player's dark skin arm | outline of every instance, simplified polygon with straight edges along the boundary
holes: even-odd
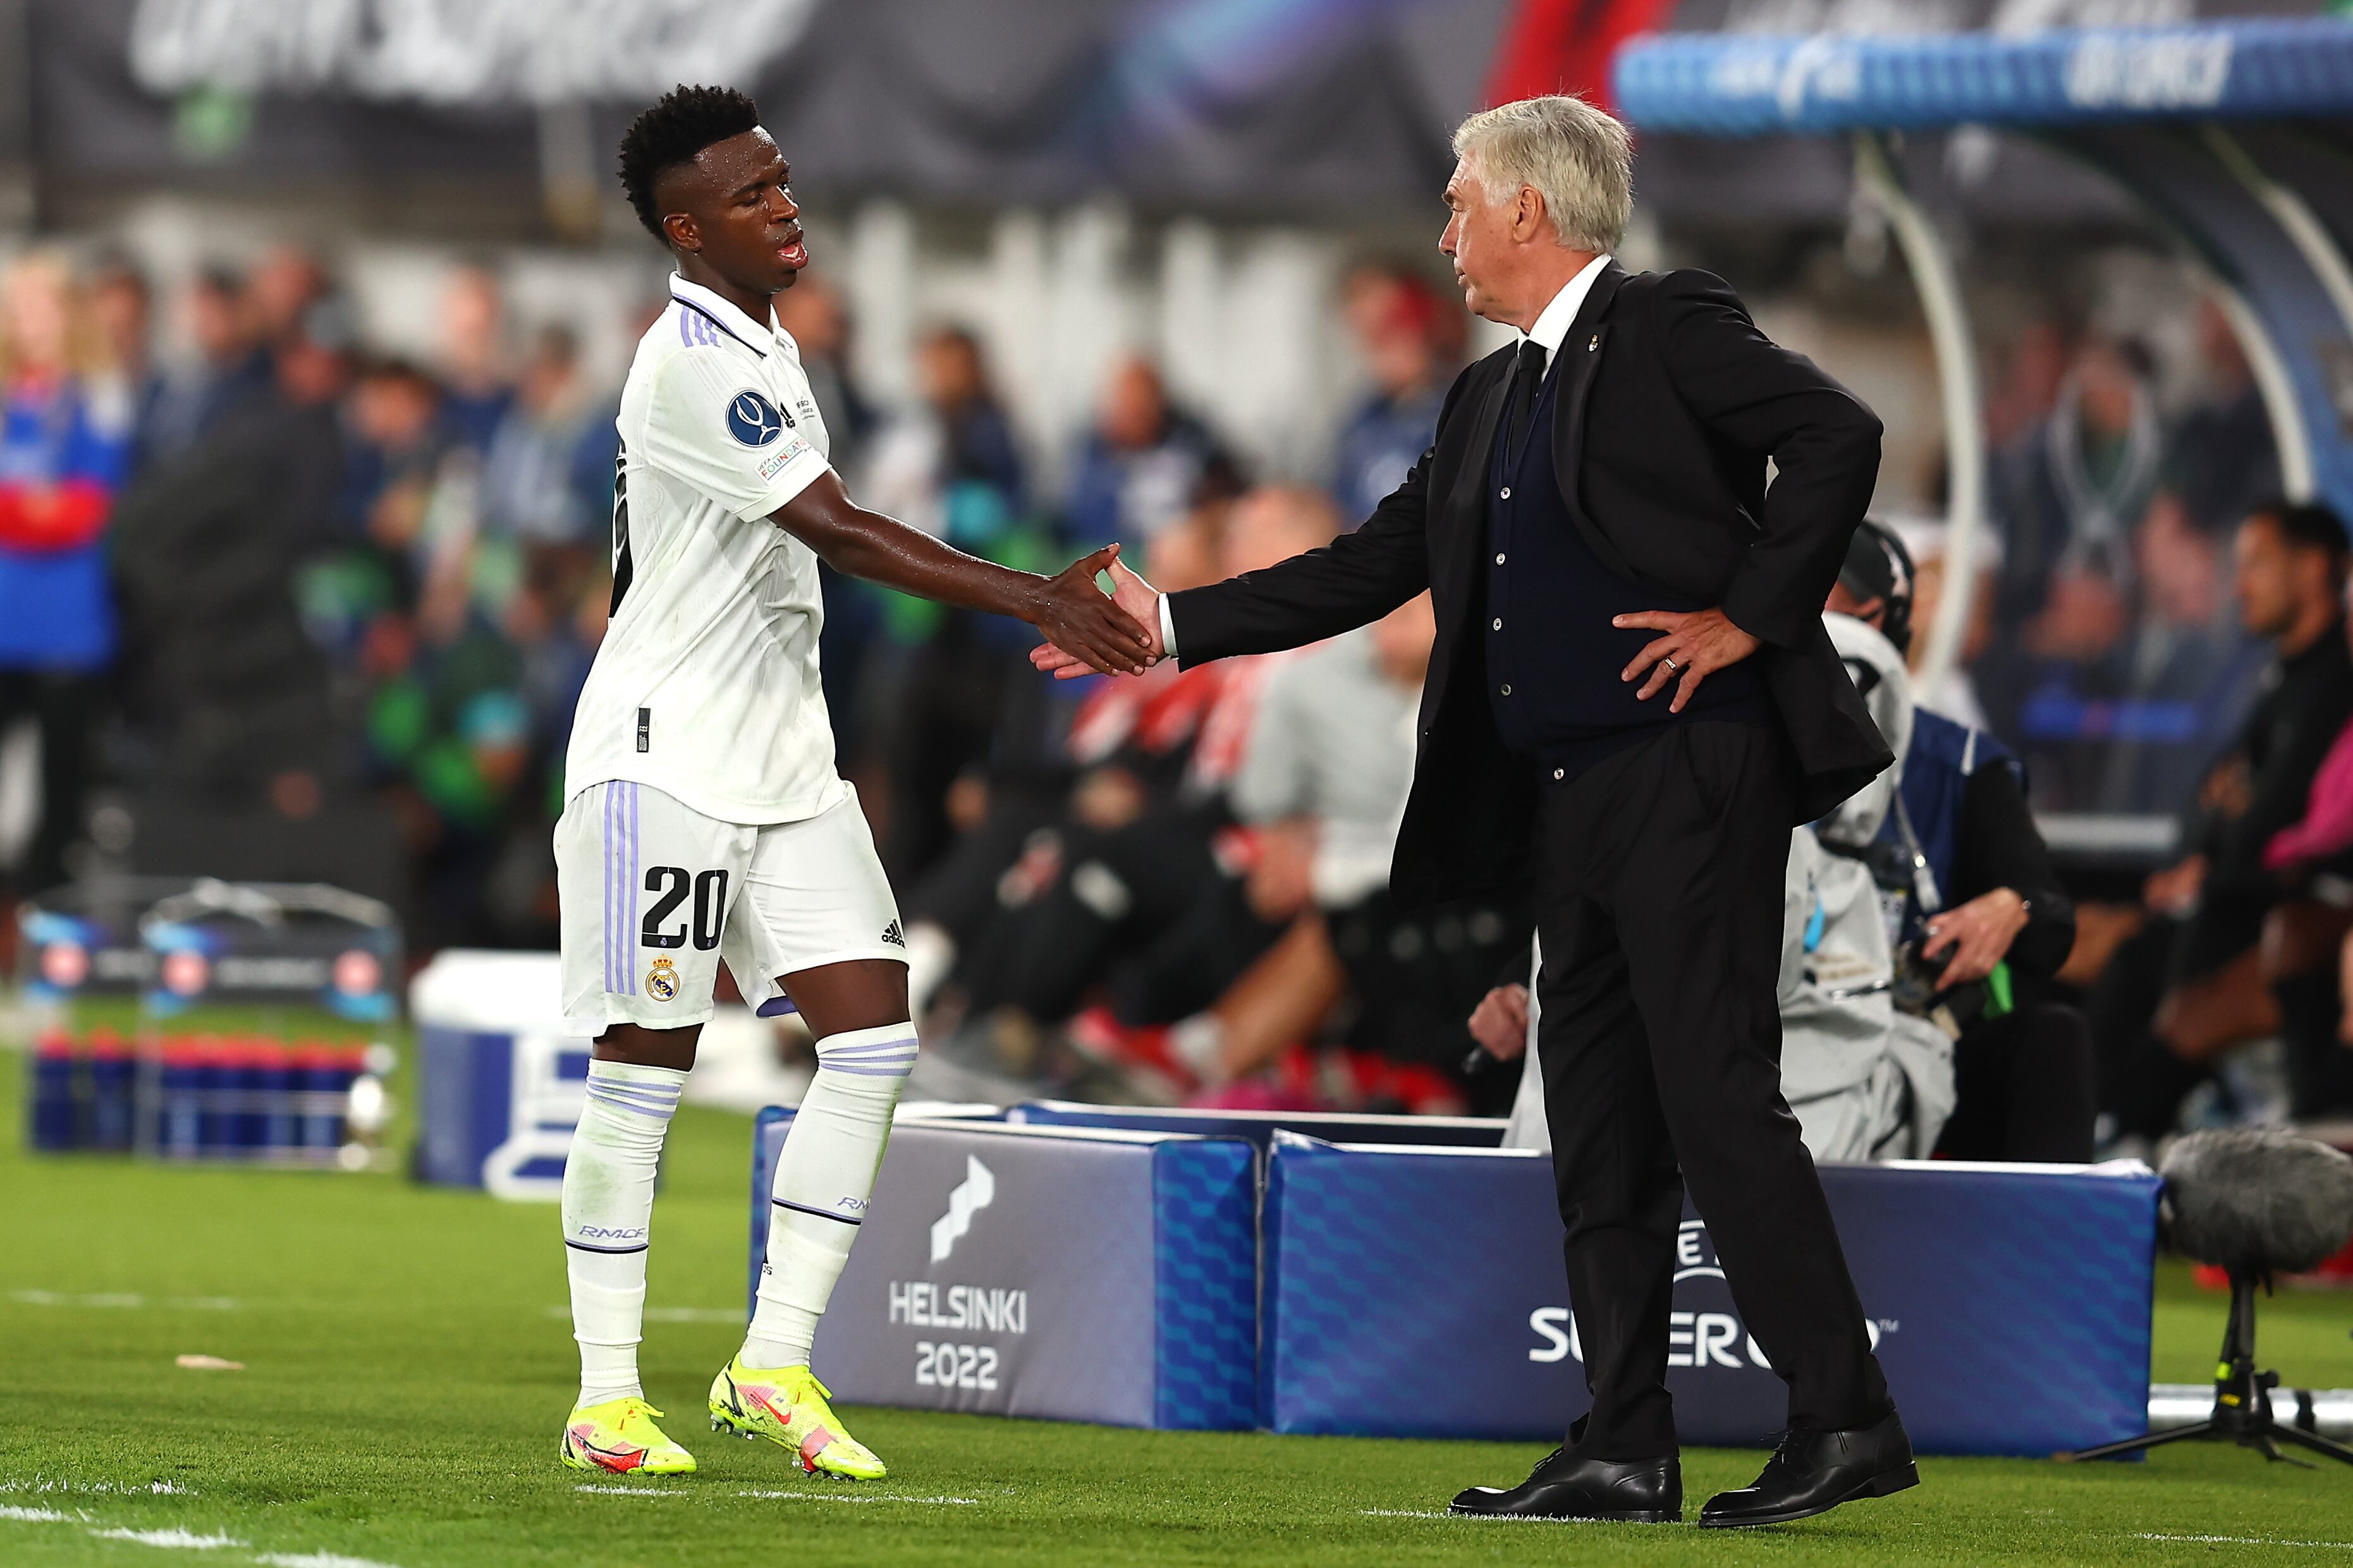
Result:
[[[1014,570],[965,553],[902,522],[855,506],[838,476],[828,470],[773,515],[774,521],[839,572],[938,602],[1017,618],[1036,626],[1049,641],[1081,658],[1103,674],[1140,673],[1150,661],[1151,650],[1141,627],[1099,589],[1095,576],[1119,556],[1119,545],[1108,545],[1051,577]]]

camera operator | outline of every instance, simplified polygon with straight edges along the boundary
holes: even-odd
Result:
[[[1898,933],[1914,941],[1918,961],[1962,1026],[1957,1044],[1957,1106],[1936,1151],[1952,1158],[2076,1163],[2092,1158],[2096,1100],[2091,1038],[2080,1011],[2041,994],[2067,957],[2074,939],[2075,916],[2027,805],[2021,766],[1994,737],[1919,707],[1903,763],[1898,804],[1881,836],[1902,868],[1897,890],[1909,895],[1916,931]],[[1893,529],[1868,520],[1856,534],[1825,608],[1864,621],[1908,654],[1915,579],[1910,553]]]

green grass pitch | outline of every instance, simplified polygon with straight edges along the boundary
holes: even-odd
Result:
[[[2145,1465],[1926,1459],[1920,1489],[1795,1526],[1725,1535],[1680,1527],[1483,1523],[1431,1517],[1461,1486],[1516,1480],[1541,1450],[1526,1446],[1155,1433],[876,1409],[848,1413],[857,1433],[892,1466],[891,1480],[865,1489],[801,1480],[779,1449],[716,1437],[700,1415],[704,1388],[741,1332],[748,1121],[691,1109],[678,1118],[657,1224],[645,1381],[702,1466],[696,1478],[636,1484],[577,1475],[554,1460],[575,1376],[554,1213],[374,1176],[159,1170],[118,1160],[29,1158],[21,1152],[21,1062],[0,1055],[0,1564],[166,1563],[176,1547],[206,1563],[339,1568],[479,1565],[1022,1563],[2353,1563],[2353,1469],[2300,1470],[2228,1447],[2169,1447]],[[2299,1294],[2265,1304],[2262,1348],[2294,1383],[2353,1386],[2353,1298]],[[2156,1327],[2160,1381],[2210,1377],[2223,1304],[2168,1268]],[[1685,1455],[1688,1513],[1713,1489],[1751,1479],[1758,1455],[1711,1449]],[[244,1372],[181,1371],[181,1352],[242,1360]]]

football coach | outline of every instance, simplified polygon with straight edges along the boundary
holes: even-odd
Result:
[[[1439,629],[1420,708],[1417,774],[1392,863],[1392,893],[1410,905],[1519,887],[1532,893],[1542,942],[1540,1048],[1570,1292],[1592,1408],[1522,1485],[1461,1492],[1455,1512],[1661,1521],[1681,1517],[1681,1479],[1666,1373],[1672,1259],[1685,1185],[1704,1219],[1744,1321],[1789,1389],[1788,1430],[1756,1485],[1709,1500],[1703,1525],[1778,1523],[1915,1484],[1913,1456],[1883,1381],[1817,1173],[1780,1090],[1777,982],[1790,827],[1820,816],[1893,763],[1829,639],[1820,612],[1873,490],[1883,426],[1868,407],[1808,360],[1768,341],[1723,280],[1694,270],[1630,275],[1611,258],[1630,211],[1630,141],[1620,122],[1578,99],[1556,95],[1502,105],[1461,123],[1441,239],[1472,310],[1522,335],[1461,374],[1445,399],[1432,447],[1356,532],[1272,567],[1163,598],[1134,574],[1115,575],[1121,604],[1187,664],[1304,645],[1373,621],[1428,588]],[[1040,668],[1069,668],[1059,649],[1039,648]]]

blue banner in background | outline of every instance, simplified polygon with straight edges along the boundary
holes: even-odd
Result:
[[[2233,118],[2340,115],[2353,110],[2353,18],[2269,18],[2192,26],[1868,37],[1847,35],[1688,34],[1636,40],[1619,53],[1611,76],[1620,110],[1635,129],[1730,137],[1974,123],[2046,126],[2155,117]]]
[[[1339,1147],[1278,1139],[1264,1194],[1261,1423],[1278,1432],[1556,1440],[1589,1403],[1565,1287],[1550,1163],[1535,1155]],[[1943,1163],[1823,1167],[1822,1177],[1889,1381],[1915,1446],[1930,1453],[2042,1455],[2131,1435],[2145,1426],[2158,1182],[2156,1176]],[[1783,1426],[1786,1391],[1741,1321],[1701,1217],[1687,1212],[1679,1239],[1668,1375],[1684,1442],[1713,1445],[1756,1444]]]

